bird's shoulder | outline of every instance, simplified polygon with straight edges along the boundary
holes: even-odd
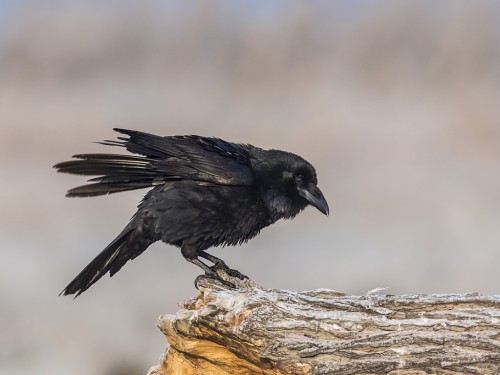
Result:
[[[199,173],[204,176],[203,180],[224,185],[253,185],[255,181],[251,163],[254,154],[259,151],[257,147],[247,144],[229,142],[219,138],[194,135],[188,135],[184,136],[172,136],[173,140],[183,152],[184,157],[186,161],[185,165],[195,169]]]
[[[220,138],[195,135],[186,135],[184,136],[173,136],[173,138],[179,141],[184,141],[184,147],[189,148],[189,153],[212,157],[222,156],[242,164],[249,165],[254,153],[257,153],[260,149],[249,144],[230,142],[224,140]],[[206,154],[207,151],[213,154]]]

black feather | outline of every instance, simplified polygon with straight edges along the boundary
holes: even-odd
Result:
[[[141,254],[149,245],[157,240],[153,234],[146,232],[142,222],[132,222],[122,231],[118,237],[114,240],[89,264],[74,279],[60,294],[66,295],[75,294],[75,298],[86,290],[108,272],[113,276],[125,263]]]
[[[121,147],[132,154],[110,154],[100,153],[75,155],[73,160],[59,163],[54,166],[59,172],[95,177],[90,178],[88,184],[68,190],[67,197],[88,197],[144,188],[151,188],[140,204],[137,212],[121,234],[112,242],[64,289],[63,294],[81,294],[108,272],[112,276],[128,261],[138,256],[152,243],[159,240],[181,248],[184,257],[213,276],[220,277],[216,270],[202,262],[199,257],[222,266],[222,262],[204,251],[210,247],[222,245],[235,245],[243,243],[257,235],[261,229],[282,218],[292,218],[309,204],[328,215],[328,205],[317,185],[316,173],[311,164],[295,154],[276,150],[265,150],[246,144],[231,143],[220,139],[193,135],[164,137],[137,131],[116,128],[117,132],[124,135],[115,140],[103,141],[103,145]],[[243,276],[236,271],[224,266],[226,271],[232,276]]]

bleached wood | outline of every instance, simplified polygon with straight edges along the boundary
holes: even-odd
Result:
[[[238,282],[238,289],[230,289],[213,279],[201,278],[198,283],[200,291],[197,297],[185,303],[175,315],[162,315],[157,323],[170,345],[160,364],[150,370],[150,375],[191,374],[387,374],[393,375],[458,374],[500,375],[500,297],[475,294],[453,295],[390,295],[370,294],[355,296],[324,289],[301,292],[263,289],[250,281]]]

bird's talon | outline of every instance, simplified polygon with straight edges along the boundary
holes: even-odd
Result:
[[[201,278],[202,279],[203,277],[207,277],[207,275],[201,275],[197,276],[194,282],[194,285],[197,290],[199,290],[198,284]]]
[[[237,288],[236,285],[228,281],[224,280],[218,280],[220,281],[230,289],[235,289]]]
[[[237,270],[229,268],[222,260],[217,260],[219,261],[216,261],[213,267],[214,272],[217,272],[217,270],[222,270],[230,276],[233,277],[237,278],[241,280],[247,279],[249,278],[245,275],[244,275]]]
[[[232,277],[233,277],[237,278],[241,280],[250,279],[245,275],[236,270],[232,269],[229,269],[225,271]]]
[[[196,289],[199,289],[198,284],[201,279],[205,278],[209,278],[218,281],[227,287],[231,289],[236,289],[236,285],[233,283],[222,278],[216,271],[211,271],[213,272],[206,272],[205,274],[197,276],[194,283]]]

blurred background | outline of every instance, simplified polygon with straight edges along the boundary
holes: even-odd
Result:
[[[111,278],[105,277],[77,300],[56,296],[75,275],[120,232],[134,212],[144,190],[91,199],[65,199],[65,190],[85,182],[81,177],[56,174],[51,166],[77,153],[109,151],[93,142],[116,137],[111,128],[124,127],[165,135],[200,134],[295,152],[309,160],[317,169],[320,185],[331,206],[330,218],[310,208],[293,220],[277,223],[244,246],[212,251],[265,287],[304,290],[325,287],[359,295],[377,287],[388,287],[387,293],[500,293],[500,6],[495,1],[274,1],[0,1],[0,257],[0,374],[145,374],[165,349],[164,337],[154,325],[161,313],[174,313],[182,301],[196,295],[193,282],[200,269],[186,262],[176,248],[158,243]]]

